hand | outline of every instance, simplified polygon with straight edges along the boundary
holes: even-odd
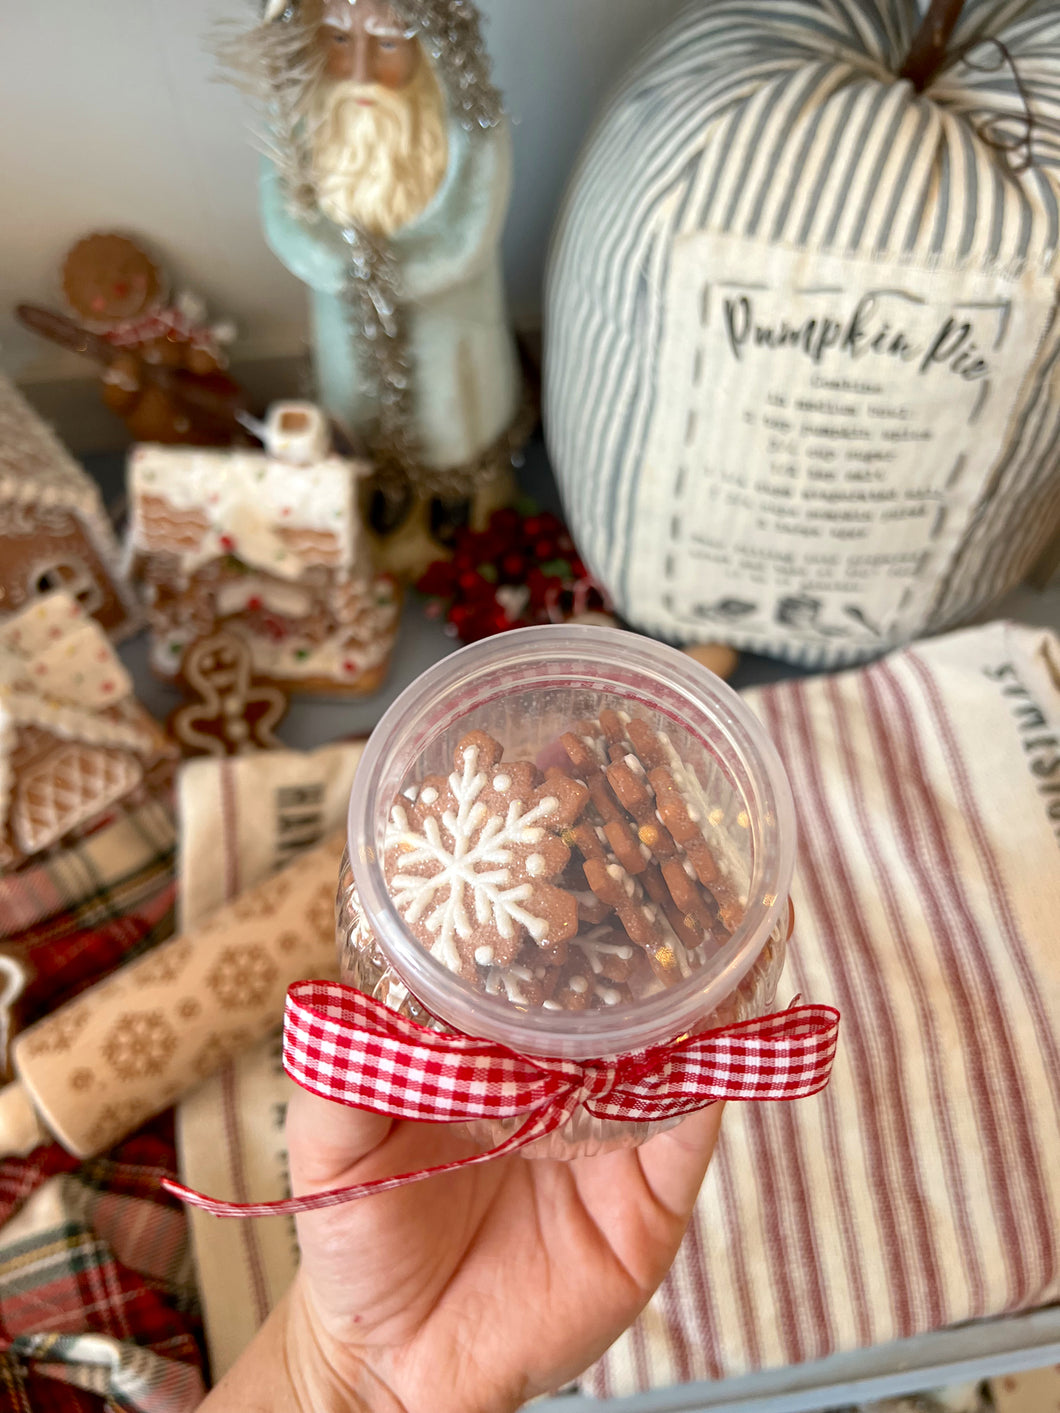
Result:
[[[639,1147],[567,1162],[510,1157],[298,1218],[303,1264],[285,1312],[285,1338],[295,1337],[286,1362],[305,1382],[295,1393],[303,1413],[328,1407],[427,1413],[503,1413],[570,1380],[601,1354],[641,1311],[674,1259],[717,1138],[723,1106],[715,1104]],[[475,1145],[455,1129],[392,1120],[337,1106],[299,1090],[287,1116],[293,1190],[308,1193],[431,1165],[474,1151]]]

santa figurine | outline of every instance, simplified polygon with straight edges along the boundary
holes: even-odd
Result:
[[[227,56],[256,85],[269,114],[268,156],[262,167],[262,209],[267,240],[281,261],[310,288],[317,398],[352,442],[422,495],[464,497],[507,470],[525,430],[520,371],[507,316],[499,246],[512,183],[509,126],[491,83],[474,5],[460,0],[268,0],[261,24]]]

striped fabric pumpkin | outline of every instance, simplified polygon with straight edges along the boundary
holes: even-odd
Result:
[[[718,639],[811,665],[853,662],[966,619],[1019,581],[1044,549],[1060,518],[1060,326],[1056,306],[1060,140],[1060,9],[1055,0],[968,0],[949,42],[948,60],[922,93],[897,77],[918,24],[914,0],[698,0],[655,40],[611,101],[577,168],[553,242],[547,298],[545,413],[550,454],[583,556],[633,625],[676,643]]]

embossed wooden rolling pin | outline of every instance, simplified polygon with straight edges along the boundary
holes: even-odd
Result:
[[[336,975],[334,886],[345,837],[338,833],[219,910],[203,926],[154,948],[20,1034],[12,1049],[16,1080],[0,1092],[0,1154],[23,1152],[54,1137],[75,1157],[90,1157],[110,1147],[281,1023],[286,989],[295,980]]]

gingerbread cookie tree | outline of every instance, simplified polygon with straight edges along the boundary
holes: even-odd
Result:
[[[387,874],[396,908],[423,943],[451,969],[473,975],[475,966],[511,965],[527,937],[543,951],[565,961],[565,942],[578,931],[578,908],[572,896],[551,882],[568,864],[571,852],[560,836],[578,818],[589,794],[581,783],[565,776],[537,783],[535,768],[528,762],[500,763],[502,747],[483,732],[473,732],[458,745],[451,776],[425,779],[414,802],[395,802],[388,835]]]

